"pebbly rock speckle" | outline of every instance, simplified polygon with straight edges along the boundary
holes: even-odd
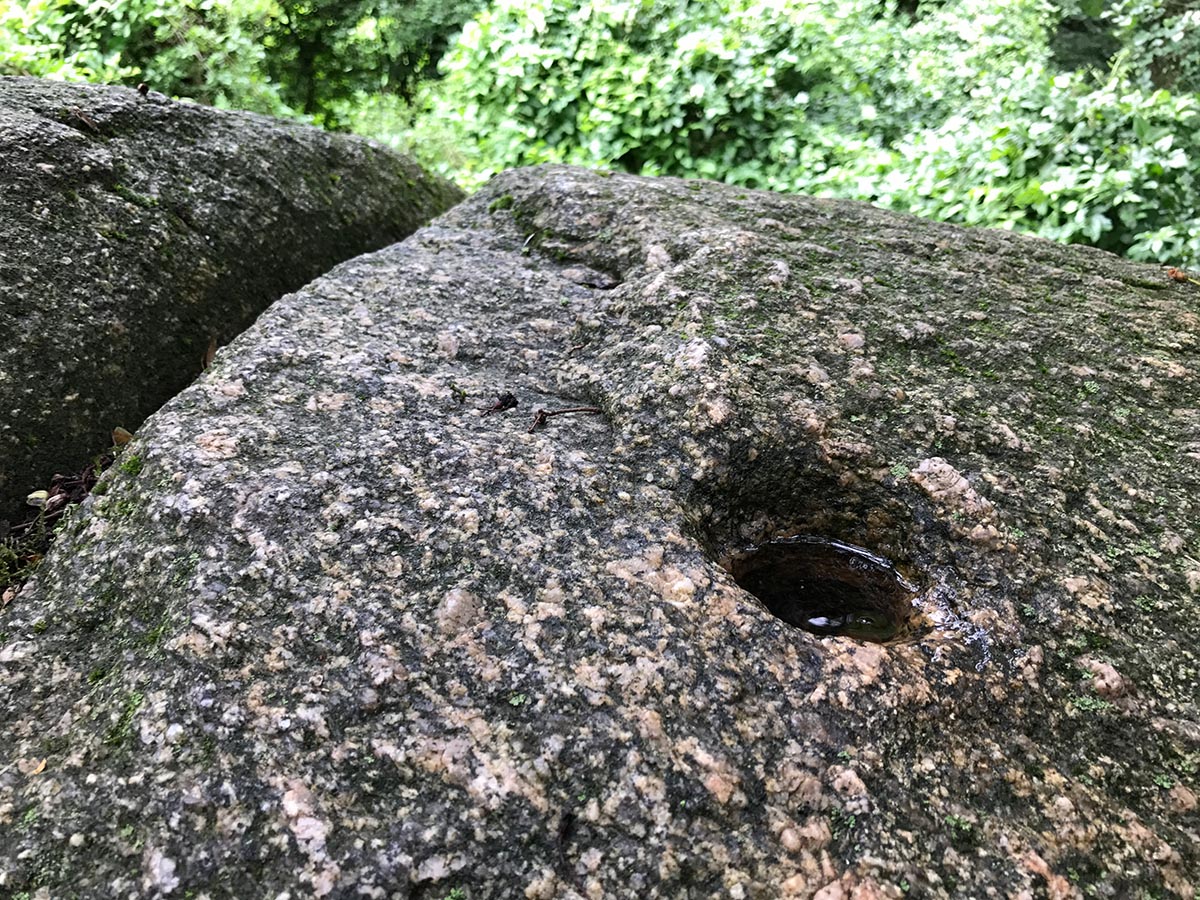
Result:
[[[126,451],[143,462],[136,476],[115,467],[69,524],[38,576],[0,616],[0,890],[50,896],[589,897],[1193,896],[1197,886],[1198,467],[1197,292],[1152,268],[1081,248],[921,221],[857,205],[553,167],[511,172],[403,243],[349,262],[271,307],[198,381],[151,418]],[[928,627],[904,642],[877,644],[811,634],[778,621],[723,568],[746,547],[797,533],[840,540],[886,557],[916,586]],[[535,411],[598,405],[603,414],[563,414],[530,431]]]

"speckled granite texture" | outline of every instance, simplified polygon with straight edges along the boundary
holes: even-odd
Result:
[[[423,172],[415,163],[370,142],[249,114],[224,112],[129,89],[0,77],[0,522],[18,517],[24,497],[58,473],[74,473],[109,445],[113,427],[132,428],[196,377],[212,340],[221,345],[249,325],[267,305],[343,260],[399,240],[462,197],[456,188]]]
[[[193,385],[153,416],[68,527],[36,580],[0,615],[0,893],[38,897],[753,898],[1194,897],[1200,883],[1197,682],[1200,460],[1197,401],[1198,290],[1151,268],[1085,249],[920,221],[857,205],[553,167],[508,173],[404,243],[351,261],[275,305]],[[880,646],[787,627],[733,582],[720,563],[750,543],[791,533],[834,537],[888,556],[915,582],[932,627],[910,642]],[[534,410],[595,405],[604,412],[555,416],[531,434]],[[481,415],[505,391],[519,406]]]

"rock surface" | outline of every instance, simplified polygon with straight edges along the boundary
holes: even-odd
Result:
[[[1,615],[0,891],[50,897],[821,897],[1194,897],[1198,882],[1199,642],[1197,291],[1150,268],[1086,249],[906,218],[859,205],[553,167],[508,173],[404,243],[355,259],[273,306],[194,384],[152,417],[70,524],[36,579]],[[812,634],[781,623],[722,567],[748,544],[793,533],[838,539],[888,557],[917,585],[925,628],[905,642],[878,644]],[[603,412],[552,416],[531,433],[535,411],[597,405]],[[520,405],[482,416],[507,391]]]
[[[270,303],[346,258],[398,241],[461,197],[456,188],[426,174],[414,163],[370,142],[248,114],[224,112],[129,89],[0,77],[0,402],[0,521],[13,516],[23,498],[58,472],[75,472],[111,443],[109,436],[116,425],[130,430],[198,375],[211,341],[221,345],[247,326]]]

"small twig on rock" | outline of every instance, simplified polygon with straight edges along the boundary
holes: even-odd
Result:
[[[85,113],[80,109],[73,106],[70,110],[72,117],[79,121],[95,133],[100,134],[100,129],[96,123]]]
[[[600,414],[604,411],[599,407],[581,406],[549,411],[542,409],[536,410],[532,426],[528,429],[528,433],[532,433],[542,426],[546,424],[547,420],[558,415],[573,413],[581,413]]]
[[[503,412],[518,406],[518,401],[512,393],[507,392],[498,395],[496,401],[492,406],[482,410],[481,415],[485,417],[491,414],[496,413]]]

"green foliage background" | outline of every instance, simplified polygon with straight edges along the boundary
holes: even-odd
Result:
[[[163,92],[204,102],[306,118],[326,127],[352,129],[386,140],[469,186],[512,165],[562,161],[654,174],[714,178],[751,187],[855,198],[948,221],[1011,228],[1179,265],[1200,263],[1200,13],[1189,0],[720,0],[220,0],[35,0],[19,5],[0,2],[0,72],[132,83],[144,80]]]

